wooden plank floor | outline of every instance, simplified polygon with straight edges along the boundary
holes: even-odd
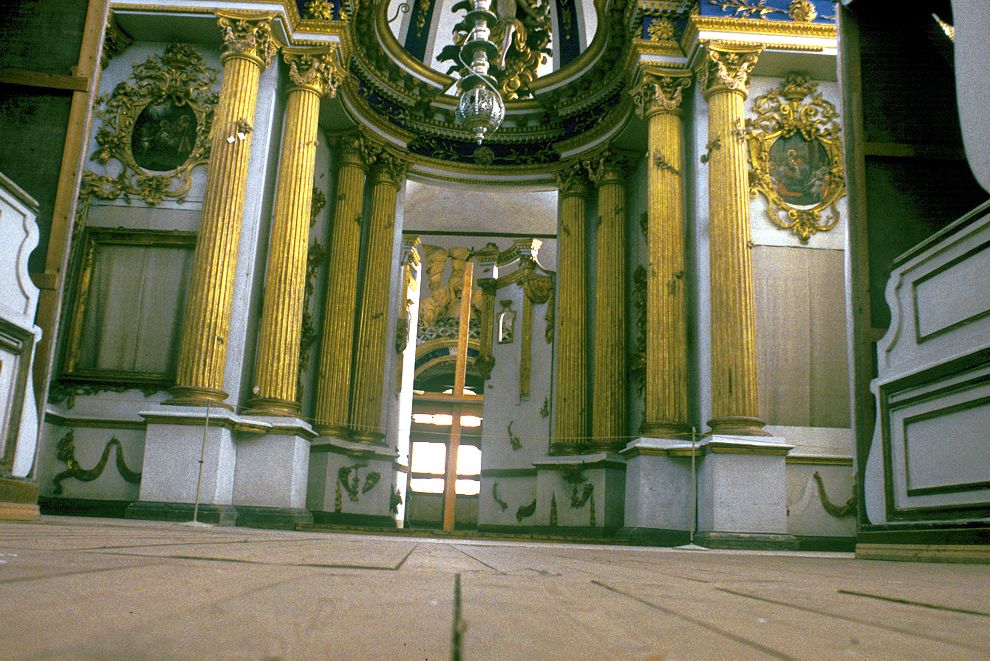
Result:
[[[850,554],[719,551],[696,552],[636,547],[263,531],[240,528],[191,528],[180,524],[55,517],[32,523],[0,523],[0,654],[1,658],[134,659],[451,659],[455,611],[463,625],[459,659],[835,659],[990,659],[990,569],[985,565],[906,563],[855,560]]]

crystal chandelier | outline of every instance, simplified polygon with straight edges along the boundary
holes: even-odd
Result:
[[[506,112],[504,103],[495,85],[496,81],[489,73],[491,61],[499,56],[499,48],[489,39],[492,27],[496,25],[498,17],[490,11],[491,0],[471,0],[472,7],[465,17],[465,22],[471,29],[460,49],[460,61],[470,72],[458,82],[461,94],[455,113],[456,121],[473,134],[479,146],[486,136],[499,128]]]

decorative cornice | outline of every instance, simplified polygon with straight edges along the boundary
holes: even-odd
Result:
[[[682,101],[683,91],[691,84],[691,75],[687,72],[678,72],[673,74],[654,70],[644,70],[638,83],[629,92],[633,99],[638,117],[645,118],[661,113],[679,114]]]
[[[289,68],[289,77],[292,84],[290,90],[302,89],[311,91],[319,96],[325,96],[334,97],[338,86],[346,73],[340,66],[337,59],[338,51],[337,45],[333,45],[330,49],[310,50],[287,50],[283,52],[283,57]]]
[[[237,12],[218,11],[216,14],[223,41],[221,61],[225,62],[229,59],[238,57],[250,60],[263,69],[268,67],[273,61],[279,45],[272,33],[272,21],[275,13]]]
[[[762,50],[762,46],[742,44],[729,44],[722,42],[710,42],[704,45],[703,58],[699,64],[697,70],[699,84],[706,99],[714,94],[722,92],[736,92],[746,96],[748,92],[750,74],[755,65]]]

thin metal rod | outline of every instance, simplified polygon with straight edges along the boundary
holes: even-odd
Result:
[[[198,523],[198,514],[202,476],[205,456],[205,448],[207,440],[207,434],[209,425],[211,409],[209,401],[206,410],[206,416],[204,426],[201,450],[201,455],[199,461],[199,465],[194,510],[193,523]]]
[[[697,513],[697,490],[696,467],[695,445],[696,437],[696,429],[692,425],[691,430],[691,480],[692,510],[691,515],[689,543],[693,545],[695,536]]]

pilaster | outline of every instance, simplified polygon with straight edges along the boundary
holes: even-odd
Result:
[[[289,67],[290,86],[288,90],[280,164],[271,234],[255,374],[255,397],[250,404],[253,412],[271,415],[295,415],[299,409],[296,394],[308,246],[308,237],[321,96],[333,96],[342,76],[334,50],[328,51],[286,51],[283,56]]]
[[[749,75],[760,53],[760,48],[709,43],[706,47],[697,72],[702,91],[709,107],[709,140],[708,144],[711,296],[712,419],[708,423],[714,434],[766,435],[759,417],[757,382],[754,293],[752,268],[749,187],[744,121],[744,102],[748,93]]]
[[[176,381],[170,404],[229,406],[223,386],[240,230],[244,208],[254,118],[261,72],[272,62],[277,46],[271,31],[271,14],[217,12],[218,23],[224,42],[221,58],[224,66],[223,79],[212,130],[211,149],[203,206],[180,344]]]

